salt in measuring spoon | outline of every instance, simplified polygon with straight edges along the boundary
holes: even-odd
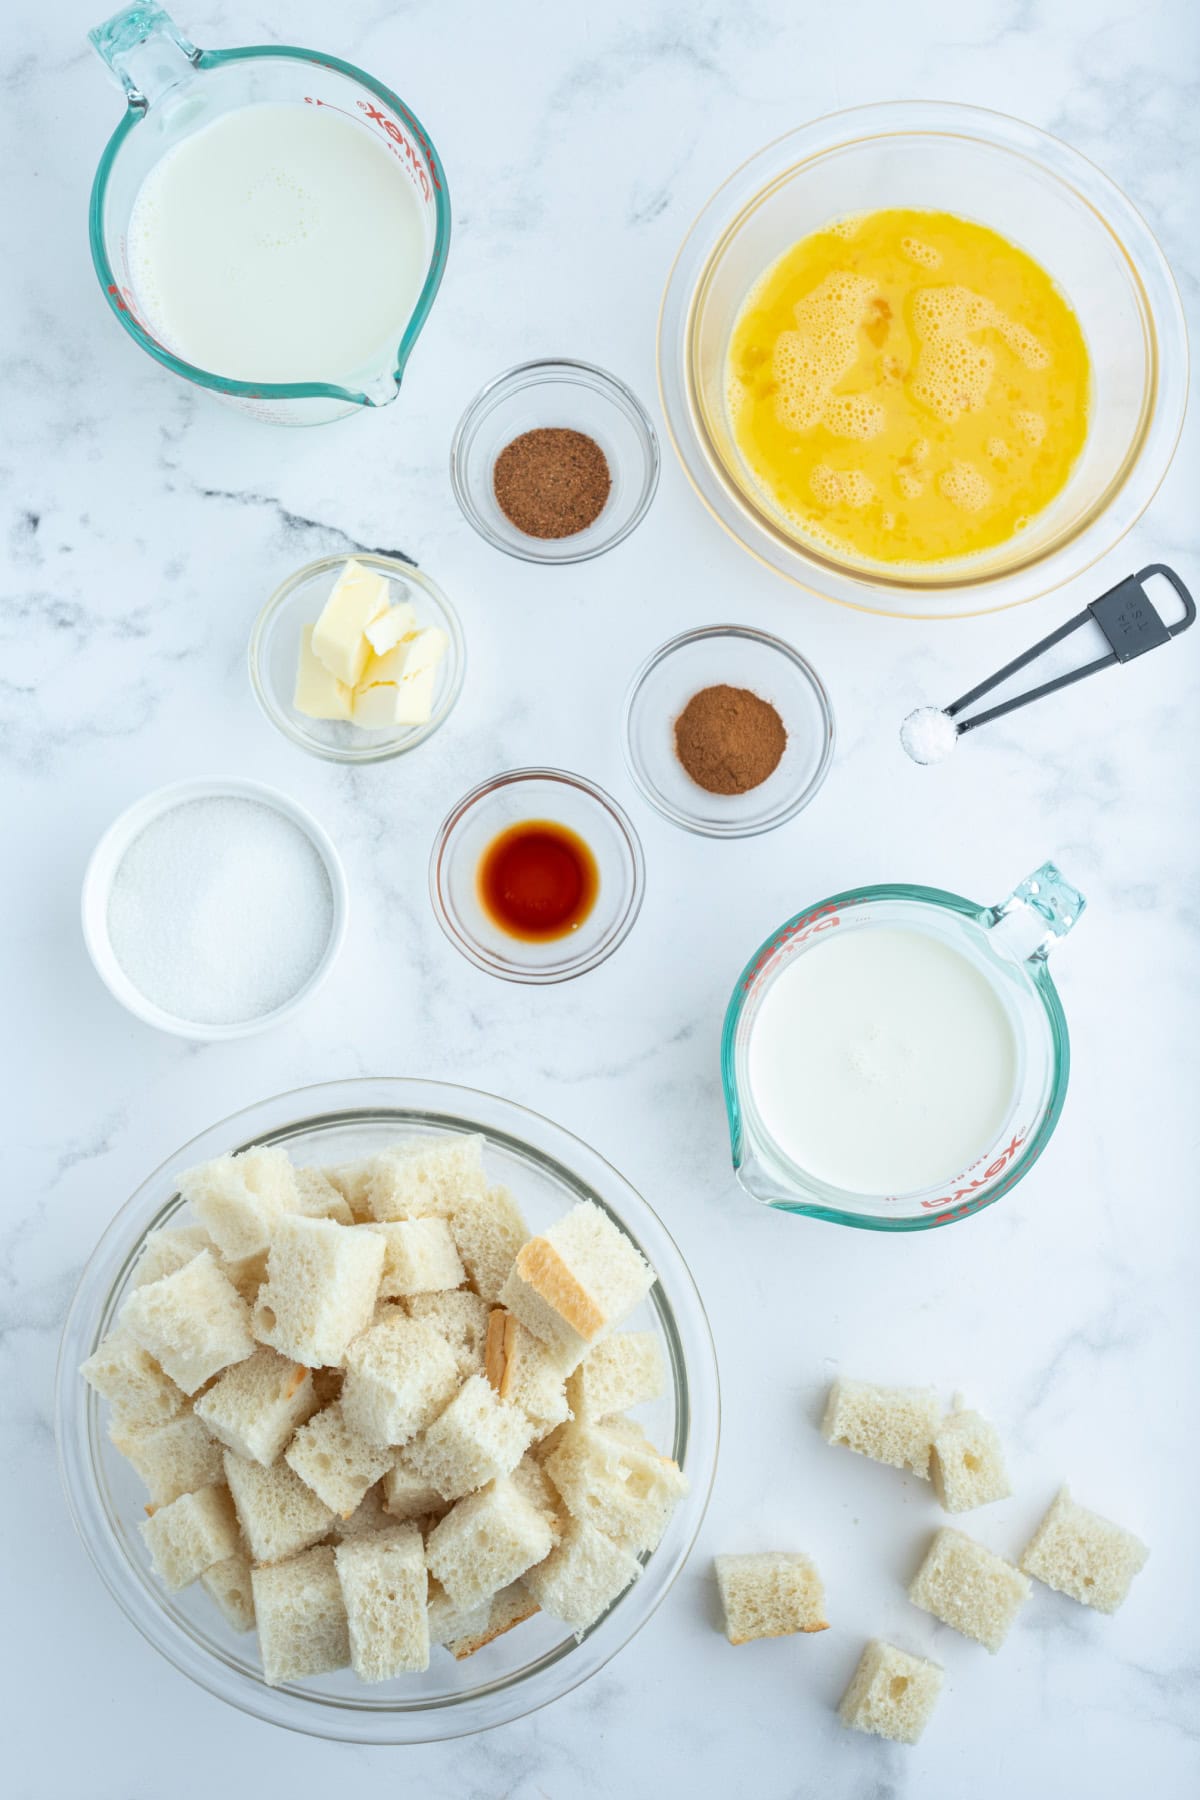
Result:
[[[1196,604],[1180,576],[1166,565],[1152,564],[1123,580],[1053,632],[945,708],[921,707],[906,716],[899,735],[906,753],[917,763],[929,764],[947,757],[963,733],[999,718],[1112,665],[1127,662],[1180,636],[1196,619]],[[968,718],[959,717],[962,711],[1091,621],[1098,625],[1109,646],[1108,653]],[[1166,578],[1183,604],[1183,617],[1168,628],[1145,589],[1146,579],[1156,575]]]

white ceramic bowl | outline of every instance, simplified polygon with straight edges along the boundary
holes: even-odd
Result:
[[[343,865],[334,844],[313,816],[289,796],[268,786],[248,780],[233,778],[216,780],[196,779],[172,784],[144,795],[116,818],[101,837],[89,861],[83,883],[81,905],[83,936],[93,965],[113,997],[138,1019],[160,1030],[193,1040],[226,1040],[249,1036],[288,1019],[326,979],[342,947],[348,922],[348,891]],[[109,897],[115,873],[131,844],[151,822],[185,802],[236,797],[268,807],[300,828],[317,851],[328,876],[332,898],[332,913],[328,940],[323,955],[307,980],[282,1004],[265,1013],[234,1023],[196,1022],[163,1010],[134,984],[118,962],[108,932]]]

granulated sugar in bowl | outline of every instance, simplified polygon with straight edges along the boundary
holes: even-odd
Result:
[[[281,1019],[322,980],[339,948],[345,925],[345,883],[335,849],[315,821],[286,797],[252,783],[184,783],[146,797],[115,822],[96,850],[84,884],[84,931],[94,963],[115,996],[145,1021],[181,1035],[207,1038],[243,1035]]]

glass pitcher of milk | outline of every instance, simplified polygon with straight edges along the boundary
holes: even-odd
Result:
[[[277,45],[210,51],[196,49],[157,5],[131,5],[89,34],[93,44],[123,86],[128,109],[101,158],[91,195],[90,232],[94,266],[111,309],[131,338],[166,368],[268,422],[320,424],[392,400],[441,282],[449,242],[451,209],[440,161],[415,115],[392,91],[345,61],[307,50]]]
[[[775,1208],[874,1230],[918,1230],[964,1219],[1000,1198],[1031,1168],[1055,1129],[1065,1098],[1069,1069],[1068,1028],[1046,959],[1084,911],[1085,898],[1047,862],[998,906],[982,906],[955,894],[916,886],[882,885],[840,893],[798,914],[763,944],[741,973],[729,1006],[722,1041],[722,1072],[736,1175],[749,1194]]]

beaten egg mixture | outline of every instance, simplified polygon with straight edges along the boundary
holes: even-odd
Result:
[[[799,534],[836,553],[887,564],[924,564],[989,550],[1010,540],[1063,489],[1084,442],[1088,420],[1089,359],[1079,320],[1051,278],[1027,253],[986,227],[944,212],[892,209],[842,219],[795,244],[766,272],[749,295],[732,333],[728,367],[729,408],[734,440],[755,482]]]

